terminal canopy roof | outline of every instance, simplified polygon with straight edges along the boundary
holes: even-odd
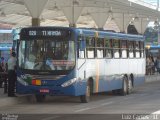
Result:
[[[127,24],[133,20],[134,17],[136,21],[136,19],[139,18],[149,20],[158,20],[160,17],[160,13],[156,8],[152,7],[146,7],[131,1],[132,0],[46,0],[46,4],[45,2],[44,5],[38,3],[43,0],[0,0],[0,23],[9,24],[14,26],[12,27],[16,27],[31,26],[31,21],[32,17],[38,17],[40,18],[41,26],[69,26],[69,24],[76,24],[78,28],[79,27],[101,27],[106,26],[109,22],[114,21],[120,29],[124,29],[126,22],[128,22]],[[38,10],[37,14],[36,15],[35,11]],[[27,4],[27,1],[31,1],[29,2]],[[119,25],[123,24],[123,26]]]

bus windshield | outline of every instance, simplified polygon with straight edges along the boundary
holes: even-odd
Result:
[[[74,41],[62,40],[21,40],[19,46],[19,66],[21,69],[38,70],[72,70],[75,64],[75,54],[74,45]]]

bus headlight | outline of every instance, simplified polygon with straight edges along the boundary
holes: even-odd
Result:
[[[77,78],[74,78],[65,82],[60,86],[64,87],[67,87],[76,82],[77,80]]]

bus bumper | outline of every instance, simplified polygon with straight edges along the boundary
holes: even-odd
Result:
[[[71,85],[67,87],[57,86],[35,86],[33,85],[23,86],[19,83],[17,83],[16,88],[16,93],[21,95],[34,94],[50,95],[53,96],[77,96],[84,95],[86,90],[86,83],[84,82],[82,83],[78,83]]]

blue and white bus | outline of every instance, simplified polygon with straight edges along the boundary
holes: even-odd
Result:
[[[34,94],[36,97],[38,102],[42,102],[46,95],[61,96],[80,96],[81,102],[88,102],[91,94],[96,93],[108,91],[117,91],[124,95],[129,94],[135,86],[142,84],[145,80],[145,60],[144,41],[144,37],[139,35],[133,35],[103,31],[73,28],[57,27],[30,27],[28,28],[22,28],[20,32],[20,39],[18,43],[18,58],[17,83],[16,90],[17,94]]]

